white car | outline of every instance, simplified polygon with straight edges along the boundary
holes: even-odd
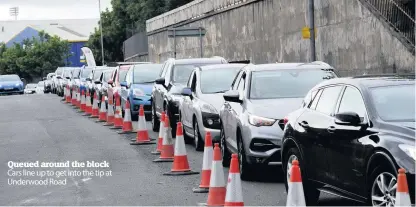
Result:
[[[27,94],[34,94],[36,91],[37,84],[30,83],[32,84],[27,84],[24,90],[24,93]]]
[[[39,94],[43,94],[44,92],[44,81],[41,81],[37,84],[36,89],[36,93]]]

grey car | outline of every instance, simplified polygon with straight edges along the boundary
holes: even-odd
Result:
[[[183,98],[182,103],[180,106],[180,117],[183,124],[185,138],[190,141],[192,137],[195,148],[198,151],[202,151],[204,147],[204,143],[206,132],[210,132],[214,142],[220,142],[220,130],[219,111],[224,102],[223,95],[224,92],[230,89],[231,84],[235,76],[246,64],[220,64],[218,65],[213,65],[196,67],[191,74],[186,87],[182,92]]]
[[[315,62],[311,63],[285,63],[254,65],[249,65],[239,72],[232,84],[231,89],[223,94],[225,101],[220,111],[221,131],[221,146],[224,166],[230,166],[230,153],[238,153],[241,180],[250,180],[256,168],[254,166],[262,165],[281,164],[281,159],[280,152],[284,126],[285,116],[301,106],[303,98],[312,87],[326,79],[331,79],[337,77],[331,66],[322,62]]]

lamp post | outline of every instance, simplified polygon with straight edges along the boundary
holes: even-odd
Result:
[[[105,64],[104,59],[104,54],[103,39],[103,29],[102,25],[101,10],[101,0],[98,0],[99,4],[99,8],[100,20],[100,31],[101,35],[100,33],[101,37],[101,49],[102,61],[102,65],[104,65]]]

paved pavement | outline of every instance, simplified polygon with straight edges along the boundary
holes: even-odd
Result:
[[[193,175],[172,177],[161,175],[165,172],[170,171],[171,163],[155,163],[151,161],[158,157],[149,153],[155,149],[155,145],[135,146],[129,145],[130,139],[136,135],[120,135],[99,123],[95,123],[94,120],[82,116],[69,105],[61,103],[59,97],[50,94],[0,96],[0,187],[0,205],[151,205],[155,206],[168,205],[194,205],[207,200],[207,194],[192,194],[192,188],[198,186],[200,179],[200,175]],[[106,161],[110,164],[111,176],[106,177],[84,176],[67,176],[66,185],[40,186],[19,186],[9,185],[9,179],[20,179],[7,174],[9,161],[21,162],[34,161],[44,162],[87,161]],[[286,193],[279,167],[262,169],[259,173],[259,180],[248,182],[243,182],[243,189],[244,201],[246,205],[285,205]],[[193,170],[200,171],[202,166],[202,152],[196,152],[190,145],[186,146],[190,165]],[[324,194],[321,198],[319,205],[357,205],[357,203]],[[148,125],[151,138],[157,138],[157,134],[151,131],[149,122]],[[224,169],[224,175],[228,176],[228,169]],[[21,177],[25,179],[36,179],[27,177]]]

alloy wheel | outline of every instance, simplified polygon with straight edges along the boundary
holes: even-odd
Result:
[[[397,181],[395,176],[388,172],[383,172],[377,176],[373,183],[371,193],[371,197],[372,205],[375,206],[391,206],[393,207],[395,204],[395,197],[397,185]]]
[[[292,162],[292,161],[297,160],[299,159],[295,156],[297,155],[292,154],[288,159],[287,164],[287,183],[289,183],[291,174]]]

